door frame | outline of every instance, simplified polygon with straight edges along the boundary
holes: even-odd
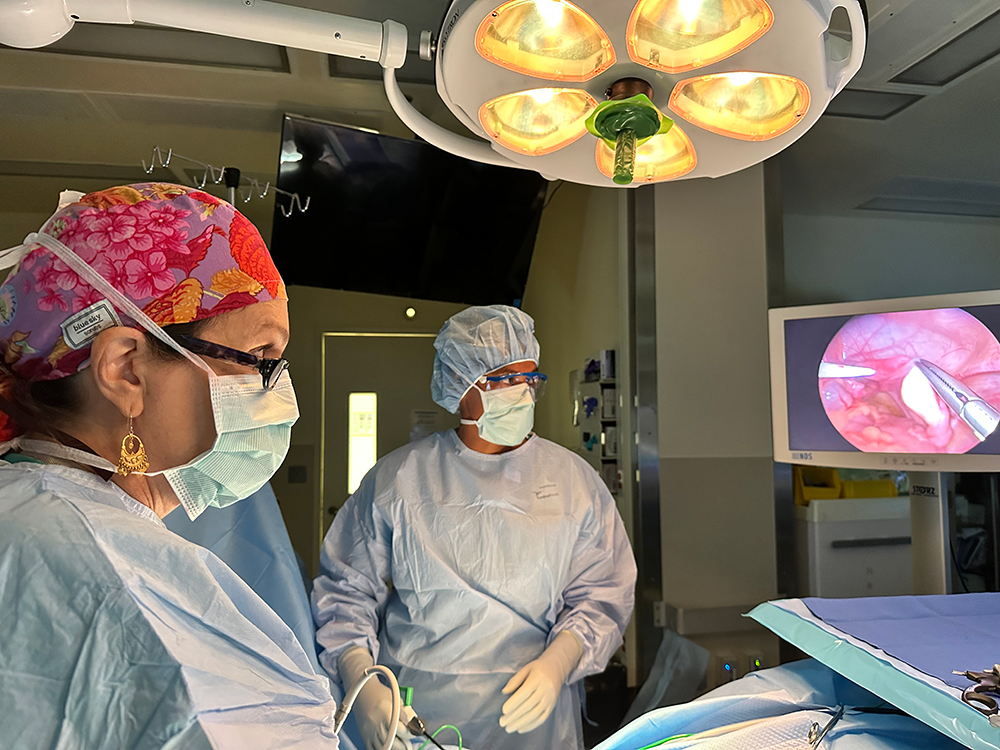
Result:
[[[378,339],[395,338],[399,339],[436,338],[437,333],[396,332],[333,331],[335,332],[323,332],[321,337],[320,414],[319,494],[317,528],[319,535],[320,549],[323,543],[326,508],[325,498],[326,480],[326,449],[327,427],[326,423],[327,403],[327,339],[346,338],[367,338]]]

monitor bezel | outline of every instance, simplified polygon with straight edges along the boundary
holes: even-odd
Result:
[[[1000,290],[985,291],[781,308],[773,308],[768,311],[771,382],[772,427],[774,458],[775,462],[851,469],[986,472],[1000,471],[1000,455],[871,453],[839,451],[792,451],[789,445],[785,345],[785,321],[892,312],[927,310],[941,308],[965,308],[984,305],[1000,305]]]

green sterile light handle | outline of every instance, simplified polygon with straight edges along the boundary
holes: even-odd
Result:
[[[623,185],[631,184],[634,178],[636,160],[637,138],[635,131],[630,128],[624,128],[618,132],[615,143],[614,170],[613,180],[616,184]]]

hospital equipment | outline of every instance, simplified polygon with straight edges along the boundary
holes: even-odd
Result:
[[[390,716],[390,726],[395,726],[399,720],[402,707],[399,685],[392,671],[382,665],[374,665],[364,670],[362,678],[356,681],[339,706],[334,717],[334,723],[335,731],[339,734],[361,691],[369,680],[379,675],[383,675],[388,681],[392,696],[392,708]],[[382,750],[391,750],[396,735],[390,733],[387,737]]]
[[[377,62],[382,66],[386,94],[398,117],[418,136],[451,153],[482,162],[537,171],[549,178],[605,186],[728,174],[760,162],[786,148],[808,130],[862,66],[866,42],[866,12],[863,0],[720,0],[711,4],[693,0],[639,0],[630,8],[612,0],[453,0],[437,36],[427,30],[420,34],[420,57],[434,61],[438,95],[474,137],[462,137],[432,122],[408,103],[394,75],[407,56],[407,29],[393,20],[378,23],[259,0],[4,0],[0,5],[0,42],[26,48],[46,46],[69,32],[76,21],[126,24],[140,22],[230,36]]]
[[[272,191],[287,200],[287,205],[277,200],[276,204],[287,219],[295,212],[306,213],[310,207],[311,197],[307,195],[303,201],[299,194],[286,191],[267,182],[262,185],[254,178],[241,177],[240,170],[229,167],[218,167],[176,153],[168,147],[165,157],[159,146],[154,146],[149,165],[143,159],[142,166],[147,174],[151,174],[156,167],[167,168],[173,160],[181,160],[201,168],[203,172],[200,180],[193,180],[199,189],[204,189],[209,180],[216,184],[225,181],[229,194],[228,201],[235,205],[237,196],[245,203],[249,202],[255,195],[261,199],[265,198]],[[247,186],[246,190],[241,186],[244,181]]]
[[[812,500],[807,506],[795,506],[794,511],[799,591],[809,596],[828,597],[848,597],[910,595],[914,594],[913,543],[910,497],[895,497]]]
[[[1000,331],[994,314],[1000,309],[1000,291],[989,291],[772,309],[769,313],[770,376],[774,458],[777,462],[839,468],[938,472],[995,471],[1000,467],[1000,441],[995,430],[1000,421],[1000,403],[992,403],[995,357],[1000,356]],[[849,403],[841,423],[834,424],[840,403]],[[865,420],[864,407],[880,417],[870,425]],[[860,342],[878,340],[867,350]],[[864,431],[878,421],[877,430]]]

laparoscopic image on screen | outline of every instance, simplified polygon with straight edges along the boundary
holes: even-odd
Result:
[[[891,453],[953,454],[970,453],[1000,455],[1000,305],[880,313],[845,317],[786,321],[786,348],[790,448],[794,449]]]

